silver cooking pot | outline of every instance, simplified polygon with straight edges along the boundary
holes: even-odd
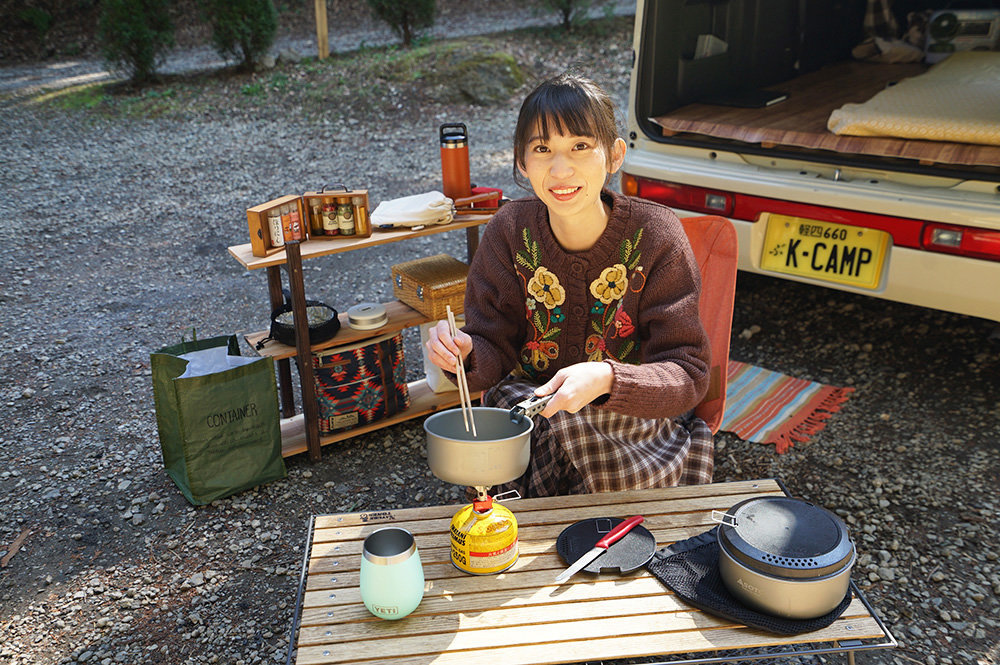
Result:
[[[490,487],[518,479],[527,469],[530,457],[530,438],[533,427],[532,419],[526,417],[512,418],[509,410],[491,407],[474,407],[470,410],[475,421],[477,436],[466,430],[461,409],[452,409],[439,412],[427,418],[424,423],[427,442],[428,463],[435,476],[447,482],[460,485]]]
[[[719,566],[722,579],[727,589],[746,606],[771,615],[793,619],[817,618],[834,610],[846,595],[856,554],[855,547],[842,520],[830,511],[801,500],[784,497],[757,497],[736,504],[725,513],[718,528]]]

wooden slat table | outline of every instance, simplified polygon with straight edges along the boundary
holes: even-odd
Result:
[[[457,569],[450,562],[449,525],[458,505],[312,517],[291,639],[297,665],[373,663],[400,665],[531,665],[673,655],[667,662],[729,660],[813,653],[848,652],[896,646],[894,639],[856,587],[853,603],[836,622],[824,630],[792,637],[774,635],[722,620],[683,603],[644,568],[624,576],[580,572],[559,586],[553,579],[565,566],[555,549],[556,538],[566,526],[585,518],[642,515],[659,548],[712,528],[711,510],[725,510],[741,500],[760,495],[783,495],[783,488],[776,479],[684,487],[513,501],[505,503],[518,519],[520,556],[512,568],[501,574],[474,577]],[[385,621],[369,615],[360,598],[359,577],[362,541],[373,531],[390,523],[414,533],[426,580],[424,599],[414,613],[400,621]]]

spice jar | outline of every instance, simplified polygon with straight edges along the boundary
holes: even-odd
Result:
[[[322,212],[322,203],[321,199],[309,199],[310,213],[310,234],[313,236],[317,236],[324,235]]]
[[[303,221],[300,216],[299,207],[297,204],[288,204],[290,220],[289,224],[293,241],[294,240],[300,241],[305,239],[305,231]]]
[[[353,210],[350,197],[337,197],[337,218],[339,233],[343,236],[350,236],[355,235],[355,223],[353,214]]]
[[[270,244],[273,247],[280,247],[284,246],[284,239],[280,211],[276,208],[268,211],[268,225]]]
[[[280,210],[281,222],[284,240],[286,243],[295,239],[292,235],[290,206],[287,204],[281,206]]]
[[[353,196],[351,200],[354,214],[354,219],[356,234],[360,236],[370,236],[370,223],[368,217],[368,212],[362,196]]]
[[[333,197],[326,197],[323,199],[322,222],[324,235],[329,236],[335,236],[339,234],[339,230],[337,216],[337,206]]]

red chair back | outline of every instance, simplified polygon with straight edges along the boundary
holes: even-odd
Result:
[[[722,421],[725,405],[729,353],[737,269],[738,247],[735,229],[728,219],[718,216],[698,216],[681,219],[701,272],[702,288],[699,309],[700,318],[710,340],[711,352],[711,382],[708,392],[703,400],[695,409],[695,414],[707,423],[713,433],[717,432]]]

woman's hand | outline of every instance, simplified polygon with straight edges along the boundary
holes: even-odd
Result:
[[[460,353],[463,360],[472,352],[472,338],[461,330],[457,330],[454,338],[450,333],[450,327],[448,321],[442,320],[429,329],[429,338],[425,345],[429,358],[433,364],[444,370],[455,373],[457,372],[457,360]]]
[[[551,380],[536,389],[535,394],[539,396],[555,394],[540,414],[544,417],[550,417],[561,410],[574,414],[598,397],[611,391],[614,379],[613,368],[606,362],[583,362],[566,367],[558,371]]]

